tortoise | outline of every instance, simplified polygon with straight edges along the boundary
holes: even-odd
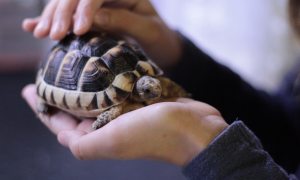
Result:
[[[97,129],[103,126],[123,113],[154,103],[163,101],[168,98],[183,97],[188,95],[184,89],[168,78],[163,75],[163,71],[151,60],[146,55],[138,45],[114,36],[103,33],[90,32],[80,37],[70,33],[53,47],[47,59],[42,62],[37,74],[36,83],[38,99],[37,112],[44,114],[49,114],[49,107],[55,107],[67,112],[75,116],[85,118],[97,118],[92,125],[92,129]]]

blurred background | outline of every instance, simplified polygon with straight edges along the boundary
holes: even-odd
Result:
[[[35,71],[38,61],[46,56],[49,48],[50,40],[35,40],[32,35],[21,30],[21,21],[26,17],[32,17],[38,15],[44,4],[42,0],[0,0],[0,116],[1,125],[0,130],[0,179],[21,180],[43,179],[47,180],[88,179],[158,179],[165,179],[180,180],[184,179],[179,168],[161,162],[145,161],[79,161],[73,158],[69,151],[59,145],[53,135],[44,127],[40,123],[21,98],[20,93],[23,86],[34,81]],[[218,61],[230,67],[238,73],[246,80],[258,88],[271,92],[277,89],[284,75],[294,64],[299,54],[299,47],[287,22],[286,0],[254,0],[250,1],[230,0],[191,0],[187,1],[175,0],[152,0],[161,15],[170,26],[179,30],[194,41],[198,46],[206,51]]]
[[[181,0],[152,0],[158,9],[163,18],[173,27],[178,29],[193,40],[198,46],[205,50],[218,61],[225,64],[238,73],[245,79],[253,85],[268,91],[272,91],[276,90],[281,82],[283,76],[294,64],[299,54],[299,47],[289,25],[286,6],[288,0],[253,0],[249,1],[231,0],[190,0],[182,2]]]

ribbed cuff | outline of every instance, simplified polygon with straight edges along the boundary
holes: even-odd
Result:
[[[284,179],[288,177],[284,170],[274,162],[267,152],[264,151],[260,142],[252,132],[240,121],[236,121],[226,129],[202,152],[183,169],[183,173],[187,178],[192,180],[207,179],[247,179],[268,179],[273,176],[277,177],[274,179]]]

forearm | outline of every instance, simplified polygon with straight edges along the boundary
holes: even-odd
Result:
[[[183,52],[182,57],[177,65],[170,72],[170,77],[184,87],[187,91],[191,93],[194,99],[205,102],[217,108],[225,119],[233,120],[237,118],[241,119],[250,127],[263,143],[268,152],[283,166],[292,170],[296,167],[300,160],[299,149],[295,144],[300,144],[300,127],[299,123],[300,115],[300,105],[291,99],[267,94],[254,88],[229,69],[213,60],[212,58],[200,50],[188,40],[183,37]],[[258,117],[260,121],[256,120]],[[231,123],[232,121],[227,122]]]
[[[297,179],[294,175],[289,175],[278,165],[274,161],[266,151],[264,151],[259,141],[251,131],[241,122],[235,122],[222,132],[211,144],[183,169],[185,176],[192,180],[205,179]]]
[[[180,59],[170,72],[170,77],[180,84],[190,92],[193,98],[202,101],[206,102],[211,105],[212,105],[221,111],[224,118],[234,120],[237,116],[244,121],[245,116],[247,119],[255,113],[267,117],[270,115],[275,114],[277,119],[295,119],[297,118],[292,118],[286,110],[285,103],[296,106],[296,102],[284,100],[279,97],[268,94],[265,92],[254,88],[237,74],[225,66],[217,62],[187,39],[182,35],[182,47],[183,51]],[[292,110],[296,113],[296,108]],[[275,110],[277,112],[268,113]],[[255,119],[252,116],[251,119]],[[247,107],[254,106],[251,108]]]

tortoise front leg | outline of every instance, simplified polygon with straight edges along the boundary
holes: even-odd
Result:
[[[96,121],[92,124],[92,128],[95,130],[102,127],[108,123],[122,114],[123,107],[122,103],[121,105],[118,105],[111,108],[103,112],[98,116]]]

